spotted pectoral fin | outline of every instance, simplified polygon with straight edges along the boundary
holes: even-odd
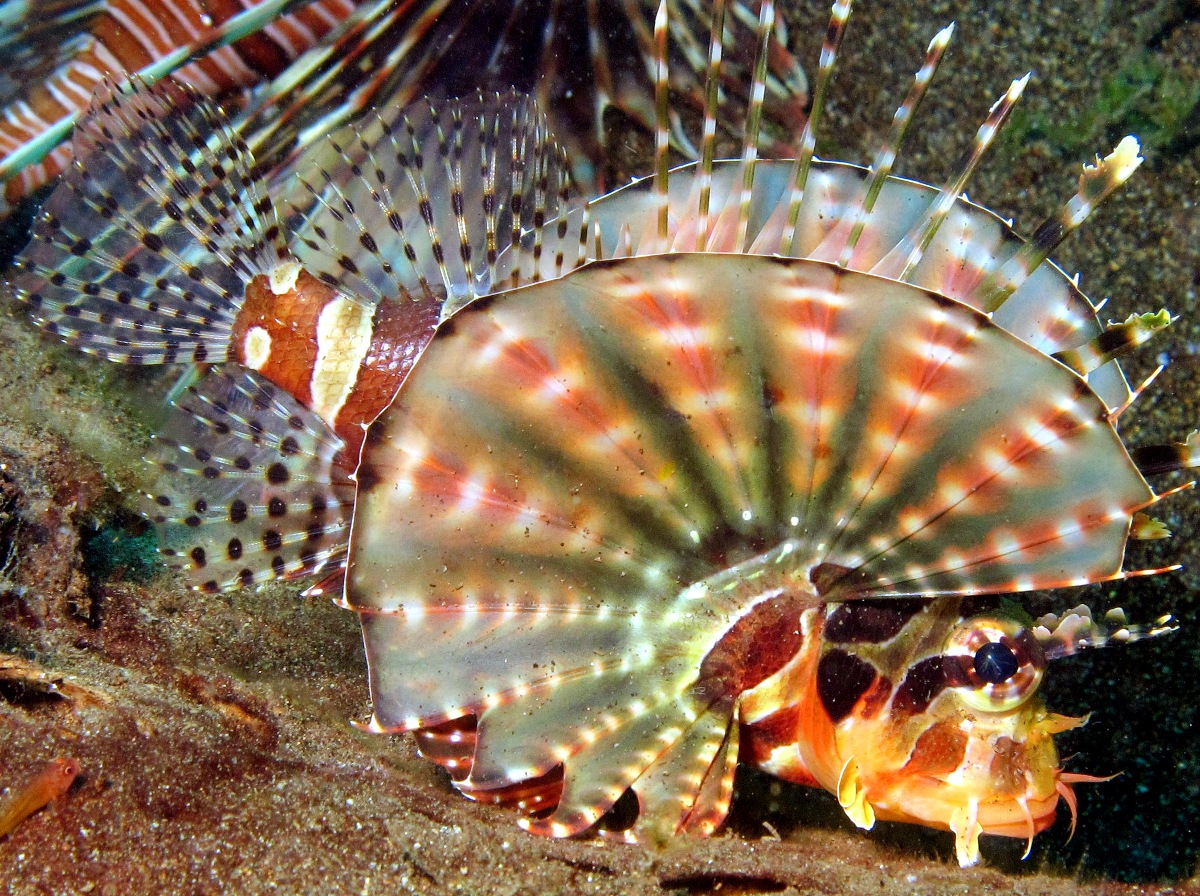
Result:
[[[161,473],[146,499],[144,511],[158,529],[162,552],[184,572],[191,586],[208,591],[226,590],[276,578],[292,578],[316,573],[344,563],[353,487],[341,464],[342,442],[315,414],[255,373],[231,366],[213,371],[178,401],[164,430],[157,437],[148,459]]]
[[[189,88],[167,80],[152,86],[139,83],[116,89],[97,99],[76,128],[73,150],[75,161],[34,222],[32,240],[16,261],[13,291],[41,327],[78,348],[118,362],[146,364],[224,360],[232,324],[249,279],[273,268],[282,252],[272,206],[252,171],[255,162],[222,113]]]

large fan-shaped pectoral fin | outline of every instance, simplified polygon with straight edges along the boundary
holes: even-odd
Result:
[[[739,748],[739,727],[735,718],[736,700],[722,699],[706,708],[689,726],[682,736],[647,769],[634,785],[640,808],[638,820],[626,833],[635,840],[655,842],[677,833],[711,835],[725,819],[731,801]]]

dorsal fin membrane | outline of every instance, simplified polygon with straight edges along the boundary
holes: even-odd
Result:
[[[155,85],[133,84],[96,100],[75,134],[75,161],[36,219],[31,243],[17,259],[13,290],[41,327],[80,349],[118,362],[147,364],[225,360],[230,327],[242,299],[244,282],[275,267],[284,252],[271,202],[252,173],[253,161],[220,112],[189,88],[168,80]]]

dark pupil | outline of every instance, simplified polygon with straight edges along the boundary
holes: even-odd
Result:
[[[974,669],[979,678],[989,683],[998,684],[1008,680],[1016,673],[1019,664],[1015,655],[1011,648],[1000,642],[990,642],[980,647],[974,658]]]

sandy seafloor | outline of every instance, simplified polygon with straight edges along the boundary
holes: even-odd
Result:
[[[221,597],[196,597],[167,575],[140,579],[136,562],[103,548],[123,490],[137,487],[140,457],[165,380],[120,370],[48,344],[13,311],[0,332],[0,535],[17,549],[0,589],[0,651],[34,661],[70,688],[70,700],[0,683],[0,787],[23,781],[52,756],[71,755],[81,760],[81,779],[66,797],[0,841],[0,891],[16,894],[382,893],[578,894],[725,893],[1200,893],[1196,844],[1200,826],[1200,600],[1200,495],[1184,493],[1158,509],[1176,535],[1168,542],[1133,546],[1128,566],[1187,563],[1183,572],[1060,596],[1054,605],[1124,606],[1136,621],[1174,612],[1182,628],[1174,636],[1058,663],[1047,684],[1052,709],[1092,716],[1090,725],[1059,740],[1072,769],[1121,776],[1104,785],[1080,787],[1080,821],[1072,841],[1062,817],[1022,863],[1020,842],[984,838],[982,867],[959,870],[949,834],[892,824],[866,835],[851,828],[828,795],[743,774],[728,829],[708,842],[681,841],[663,850],[535,839],[518,830],[510,813],[469,803],[454,793],[441,773],[416,757],[410,737],[367,736],[346,723],[370,715],[356,617],[286,586]],[[1029,120],[1084,122],[1106,79],[1137,56],[1190,85],[1200,79],[1200,16],[1195,5],[1080,2],[971,4],[929,1],[912,4],[861,2],[851,23],[822,138],[822,150],[861,162],[877,143],[935,28],[957,19],[959,32],[898,164],[898,173],[940,183],[991,103],[1015,74],[1036,73],[1023,101]],[[1200,243],[1200,133],[1183,130],[1173,146],[1155,151],[1141,171],[1054,257],[1095,297],[1111,297],[1106,318],[1166,306],[1181,319],[1126,366],[1136,381],[1163,356],[1171,366],[1122,422],[1127,441],[1134,445],[1185,436],[1200,418],[1200,304],[1196,297]],[[1024,127],[993,152],[969,192],[1028,232],[1067,194],[1089,150],[1064,149],[1062,136]],[[828,10],[824,3],[790,11],[793,45],[811,72]],[[1121,121],[1102,122],[1092,150],[1107,151],[1121,132]]]

